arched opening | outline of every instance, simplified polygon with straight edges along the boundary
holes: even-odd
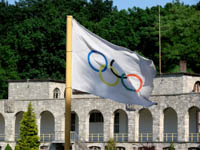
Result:
[[[92,150],[101,150],[101,148],[97,146],[90,146],[89,149]]]
[[[56,99],[60,98],[61,93],[59,88],[55,88],[53,92],[53,98]]]
[[[192,92],[194,92],[199,93],[200,91],[200,81],[196,81],[193,88]]]
[[[167,142],[176,142],[177,140],[178,135],[177,126],[177,115],[176,111],[172,108],[168,108],[164,110],[164,141]]]
[[[66,89],[65,87],[64,94],[64,98],[66,98]]]
[[[96,110],[92,110],[94,111],[90,112],[89,125],[89,141],[92,142],[103,142],[104,138],[104,121],[103,116],[100,111]]]
[[[124,142],[128,141],[128,118],[126,112],[122,110],[116,110],[114,113],[114,140],[117,142]]]
[[[198,147],[192,147],[188,148],[188,150],[200,150],[200,148]]]
[[[0,115],[0,141],[4,141],[5,137],[5,120],[3,116],[2,115],[1,113]]]
[[[151,112],[147,109],[143,109],[139,111],[139,141],[142,142],[147,142],[152,141],[152,135],[153,131],[152,133],[153,120]]]
[[[78,115],[74,112],[72,112],[71,115],[71,133],[70,137],[73,142],[79,133],[79,120]]]
[[[55,121],[54,117],[52,113],[48,111],[45,111],[41,113],[41,118],[40,133],[40,141],[43,142],[49,142],[54,140],[55,138]]]
[[[120,146],[116,147],[116,150],[126,150],[125,147],[121,147]]]
[[[22,119],[24,111],[23,113],[22,111],[17,113],[16,112],[15,118],[16,116],[15,123],[15,139],[16,141],[19,137],[20,131],[20,122]]]
[[[191,107],[189,110],[189,141],[192,142],[200,142],[200,109],[196,107]]]

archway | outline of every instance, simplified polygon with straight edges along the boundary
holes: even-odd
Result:
[[[48,111],[45,111],[41,113],[41,118],[40,133],[40,138],[41,142],[49,142],[54,140],[55,138],[55,121],[54,117],[52,113]]]
[[[25,112],[19,111],[21,112],[16,113],[15,118],[16,118],[15,121],[15,139],[16,141],[19,137],[20,131],[20,121],[22,120],[23,114]]]
[[[200,109],[197,107],[191,107],[189,110],[189,141],[192,142],[200,142]]]
[[[128,118],[126,112],[122,110],[116,110],[114,113],[114,140],[117,142],[124,142],[128,141]]]
[[[3,116],[2,115],[1,113],[0,115],[0,141],[4,141],[5,137],[5,120]]]
[[[176,111],[172,108],[168,108],[164,110],[164,141],[167,142],[176,142],[177,140],[178,135],[177,126],[177,115]]]
[[[153,130],[152,132],[153,128],[152,130],[153,123],[153,120],[151,112],[147,109],[143,109],[139,111],[139,141],[142,142],[148,142],[152,141],[152,140],[153,135],[152,137]]]
[[[94,110],[89,113],[90,114],[89,123],[89,141],[92,142],[103,142],[104,138],[104,121],[103,116],[100,111],[96,110]]]

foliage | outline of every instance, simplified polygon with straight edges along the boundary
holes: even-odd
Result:
[[[109,139],[107,142],[106,150],[116,150],[116,143],[113,139]]]
[[[12,149],[9,144],[7,144],[5,150],[12,150]]]
[[[32,107],[32,103],[30,102],[28,106],[28,108],[27,112],[24,113],[22,119],[20,123],[20,137],[17,141],[17,143],[15,149],[16,150],[37,150],[39,149],[40,141],[39,143],[38,131],[36,121],[36,117]]]
[[[113,4],[113,0],[93,0],[89,1],[85,0],[53,0],[49,1],[33,0],[21,0],[14,5],[10,5],[4,0],[0,0],[0,99],[7,98],[7,80],[16,79],[47,79],[47,78],[65,80],[65,53],[66,15],[71,15],[84,26],[98,35],[115,44],[129,48],[148,58],[153,60],[157,68],[159,63],[158,22],[158,6],[150,8],[142,9],[135,7],[120,11]],[[161,26],[162,48],[162,69],[163,73],[172,72],[177,72],[179,69],[179,60],[186,60],[188,65],[188,71],[198,73],[200,73],[200,24],[200,2],[192,6],[185,5],[177,1],[171,2],[161,8]]]
[[[169,149],[171,150],[175,150],[174,145],[175,144],[171,143]]]

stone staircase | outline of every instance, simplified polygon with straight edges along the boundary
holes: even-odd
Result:
[[[71,143],[74,143],[74,146],[75,150],[89,150],[89,149],[85,143],[85,140],[83,138],[79,137],[79,135],[75,132],[71,132],[71,138],[72,136],[71,141]]]

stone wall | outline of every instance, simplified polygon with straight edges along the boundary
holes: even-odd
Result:
[[[129,143],[133,143],[131,145],[138,142],[139,130],[139,111],[145,108],[138,106],[134,106],[135,111],[126,111],[126,105],[124,104],[117,103],[111,100],[102,99],[96,96],[90,95],[73,95],[72,106],[72,111],[76,113],[79,119],[79,135],[88,141],[89,129],[89,121],[90,111],[97,110],[101,112],[104,118],[104,140],[106,141],[113,137],[113,115],[116,110],[121,110],[125,111],[128,117],[128,135]],[[178,144],[175,143],[176,147],[181,146],[193,145],[190,143],[188,143],[189,126],[188,115],[188,110],[194,106],[200,108],[200,94],[186,94],[184,95],[156,96],[152,96],[150,100],[157,102],[158,104],[147,109],[152,113],[153,119],[153,140],[155,145],[163,146],[168,144],[163,143],[163,117],[164,111],[168,108],[172,108],[176,111],[178,119]],[[64,107],[65,99],[43,99],[41,100],[37,99],[32,101],[33,107],[36,113],[38,128],[40,133],[40,121],[42,112],[47,111],[51,112],[53,114],[55,121],[55,133],[58,138],[64,139],[64,134],[60,135],[64,130]],[[9,142],[14,143],[15,133],[15,118],[17,113],[22,111],[26,111],[28,104],[30,100],[14,100],[13,99],[11,103],[7,103],[12,100],[2,100],[0,103],[0,111],[5,120],[5,141]],[[7,111],[8,105],[12,106],[12,111]],[[160,141],[162,143],[155,144]],[[184,143],[186,144],[179,144]],[[195,145],[195,143],[192,144]]]

